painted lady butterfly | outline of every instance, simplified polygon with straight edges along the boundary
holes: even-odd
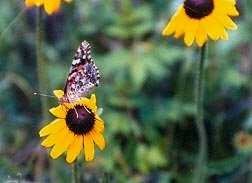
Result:
[[[95,88],[95,87],[99,85],[99,81],[100,77],[99,71],[94,62],[91,56],[91,47],[90,45],[87,41],[83,41],[75,53],[69,73],[65,86],[64,91],[64,96],[60,99],[59,103],[63,103],[65,102],[70,103],[74,102],[80,98],[89,95]]]

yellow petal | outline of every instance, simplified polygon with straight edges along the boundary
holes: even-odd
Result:
[[[96,96],[93,94],[92,93],[90,100],[92,104],[92,105],[96,106]]]
[[[25,0],[25,3],[26,7],[30,7],[34,5],[39,6],[43,4],[43,0]]]
[[[186,26],[185,30],[185,34],[184,41],[187,46],[191,46],[195,38],[195,35],[199,25],[199,21],[195,19],[190,19],[188,23],[188,25],[189,25],[191,26]]]
[[[229,38],[228,34],[224,29],[222,36],[221,34],[221,39],[226,40],[230,39]]]
[[[89,109],[90,104],[90,100],[87,98],[81,98],[75,102],[75,105],[84,105],[88,107]]]
[[[95,122],[94,126],[95,130],[101,133],[103,133],[104,129],[104,123],[102,119],[98,116],[96,114],[95,119],[96,119]]]
[[[93,139],[95,143],[99,148],[101,150],[103,150],[105,147],[105,142],[104,138],[102,134],[98,132],[95,131],[97,130],[92,130],[91,133]]]
[[[55,143],[56,145],[56,143],[61,136],[59,135],[63,134],[61,133],[67,129],[65,128],[62,129],[55,133],[51,134],[48,136],[46,138],[41,144],[43,146],[48,148],[49,147],[53,146]]]
[[[61,154],[65,152],[70,144],[73,142],[74,138],[74,134],[70,131],[67,129],[62,132],[58,138],[57,142],[56,143],[53,147],[50,153],[50,156],[54,159],[58,158]]]
[[[235,4],[236,6],[236,1],[234,0],[214,0],[215,7],[215,11],[222,13],[225,13],[226,15],[233,16],[239,16],[239,12],[237,10]]]
[[[228,29],[235,30],[237,29],[237,25],[235,24],[231,18],[226,15],[221,14],[217,15],[218,14],[214,15],[214,18],[221,24],[226,28]]]
[[[61,0],[44,0],[44,7],[46,12],[50,15],[53,13],[57,12],[58,11],[60,6]]]
[[[94,145],[92,137],[91,138],[90,134],[87,134],[82,137],[84,137],[83,141],[84,139],[84,149],[85,159],[86,161],[90,161],[94,159]]]
[[[91,108],[89,109],[93,110],[91,111],[95,113],[97,110],[96,100],[96,96],[93,94],[92,93],[90,100],[90,106]]]
[[[222,19],[218,19],[221,20],[223,24],[227,29],[236,30],[238,27],[237,26],[230,17],[226,16],[223,16]]]
[[[172,17],[169,22],[163,30],[162,33],[163,36],[168,36],[174,33],[176,29],[177,25],[177,24],[181,23],[178,21],[182,10],[183,10],[183,6],[181,4],[178,9],[174,15]]]
[[[73,109],[75,104],[73,103],[66,103],[62,104],[64,107],[64,111],[66,111],[66,114],[69,109]]]
[[[57,132],[63,128],[66,127],[66,124],[64,119],[55,119],[54,121],[50,123],[46,126],[42,128],[39,132],[40,137],[46,136],[52,133],[56,133]]]
[[[82,98],[80,99],[74,103],[75,107],[77,105],[83,105],[89,109],[94,113],[97,111],[97,106],[95,105],[93,105],[92,99],[84,98]]]
[[[53,92],[55,96],[59,99],[63,97],[64,95],[64,91],[60,90],[54,90]]]
[[[64,1],[69,3],[73,1],[71,0],[64,0]]]
[[[80,100],[83,100],[82,104],[83,102],[84,104],[87,108],[92,109],[90,110],[94,113],[96,113],[97,109],[96,102],[96,97],[93,93],[90,98],[91,99],[84,98]]]
[[[67,111],[66,107],[63,105],[59,105],[59,106],[51,108],[49,111],[50,111],[50,113],[59,118],[65,118]]]
[[[201,22],[202,26],[203,24],[204,31],[205,29],[207,33],[211,39],[215,40],[215,41],[219,39],[219,38],[222,34],[224,27],[221,27],[221,26],[217,21],[212,18],[212,16],[207,16],[207,17],[202,19]]]
[[[69,163],[71,163],[76,159],[83,147],[83,136],[81,135],[76,135],[74,138],[74,142],[69,146],[67,152],[66,161]]]
[[[201,26],[201,22],[198,27],[198,29],[196,35],[196,42],[199,47],[202,47],[203,45],[207,40],[207,34],[202,25]]]
[[[25,0],[25,5],[26,7],[30,7],[34,5],[35,4],[34,0]]]
[[[162,35],[165,36],[169,36],[175,32],[176,24],[176,20],[175,22],[173,17],[170,21],[165,27],[162,32]]]
[[[185,28],[188,23],[188,20],[190,20],[186,14],[184,8],[182,8],[180,15],[179,17],[178,15],[177,22],[178,22],[177,25],[174,37],[177,38],[178,38],[184,34],[185,32]]]
[[[38,6],[42,5],[44,1],[45,0],[35,0],[35,5]]]
[[[234,16],[239,16],[240,13],[239,12],[235,6],[231,6],[233,7],[229,7],[228,10],[228,15],[232,16],[236,17]]]

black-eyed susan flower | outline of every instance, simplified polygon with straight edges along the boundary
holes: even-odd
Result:
[[[31,7],[35,5],[38,7],[42,5],[44,5],[44,8],[46,12],[50,15],[53,13],[57,12],[59,10],[61,2],[61,0],[25,0],[25,4],[27,7]],[[63,0],[67,2],[71,2],[73,0]]]
[[[103,150],[105,146],[105,141],[103,135],[104,127],[104,123],[97,113],[96,98],[94,94],[89,98],[82,98],[73,103],[64,103],[48,110],[57,118],[39,131],[40,137],[47,137],[42,141],[41,145],[47,148],[52,147],[50,152],[50,156],[54,159],[58,158],[62,154],[66,151],[66,162],[71,163],[77,158],[83,148],[86,161],[94,160],[94,144],[96,144],[100,150]],[[54,93],[56,97],[61,98],[65,93],[61,90],[55,90]]]
[[[184,41],[187,46],[191,46],[195,40],[198,46],[201,47],[208,40],[208,36],[215,41],[219,39],[228,40],[228,34],[225,29],[233,30],[237,29],[237,25],[233,22],[231,18],[240,15],[236,8],[236,0],[185,0],[183,4],[179,6],[178,9],[164,29],[162,33],[163,36],[168,36],[174,34],[174,38],[178,38],[184,34]]]

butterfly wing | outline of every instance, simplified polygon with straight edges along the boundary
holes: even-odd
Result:
[[[65,100],[69,102],[73,102],[80,98],[80,97],[84,97],[91,93],[99,83],[100,76],[99,71],[94,62],[91,56],[91,47],[89,43],[85,41],[83,41],[77,50],[74,56],[67,80],[64,91],[65,95],[64,96]]]

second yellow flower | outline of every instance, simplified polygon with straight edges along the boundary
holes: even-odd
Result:
[[[25,3],[26,7],[30,7],[35,6],[40,7],[38,6],[44,5],[44,10],[45,8],[46,13],[50,15],[58,11],[60,7],[61,1],[62,0],[25,0]],[[69,2],[73,1],[71,0],[65,0],[63,1]]]
[[[195,40],[197,44],[200,48],[208,40],[208,36],[215,41],[219,39],[228,40],[228,34],[226,29],[230,29],[233,30],[237,29],[237,25],[233,22],[231,18],[240,15],[236,8],[236,0],[185,0],[183,4],[180,5],[178,9],[164,29],[162,33],[165,37],[174,34],[175,38],[179,38],[180,36],[184,35],[184,41],[187,46],[191,46]]]

